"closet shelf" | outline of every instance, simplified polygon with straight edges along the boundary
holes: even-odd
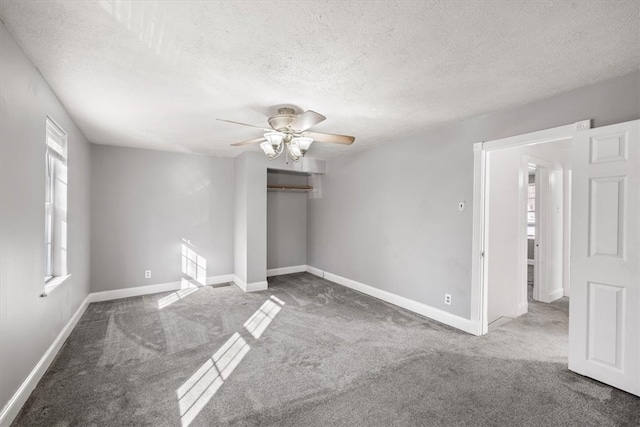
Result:
[[[308,191],[313,190],[313,186],[303,185],[280,185],[268,184],[267,186],[267,190],[282,190],[287,191],[285,190],[302,191]]]

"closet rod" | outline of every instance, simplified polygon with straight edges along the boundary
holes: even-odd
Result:
[[[313,190],[313,186],[303,185],[280,185],[268,184],[266,189],[279,190],[302,190],[306,191]]]

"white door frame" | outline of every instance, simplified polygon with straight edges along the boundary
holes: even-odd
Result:
[[[478,335],[485,335],[488,331],[488,305],[487,270],[486,266],[490,255],[486,243],[487,213],[488,203],[486,158],[488,152],[513,147],[571,140],[577,131],[591,129],[591,120],[583,120],[575,123],[530,133],[474,144],[474,180],[473,213],[471,311],[471,320],[478,324]],[[519,246],[526,248],[526,232],[519,237],[522,241]]]

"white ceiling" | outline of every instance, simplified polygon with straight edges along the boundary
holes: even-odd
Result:
[[[640,1],[558,1],[412,2],[390,1],[312,2],[256,1],[252,2],[76,1],[0,1],[0,17],[42,73],[89,140],[95,143],[231,156],[243,151],[228,144],[260,136],[260,131],[216,121],[218,117],[265,126],[267,116],[283,103],[317,111],[328,117],[313,130],[355,135],[356,141],[352,147],[315,143],[308,155],[323,158],[397,140],[428,127],[518,105],[640,69]]]

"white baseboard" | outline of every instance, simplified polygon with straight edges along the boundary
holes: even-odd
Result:
[[[268,282],[266,281],[247,283],[238,277],[233,274],[233,281],[239,288],[245,292],[253,292],[267,290],[268,288]]]
[[[267,277],[271,277],[275,276],[295,273],[306,272],[308,267],[305,265],[294,266],[277,268],[267,270]]]
[[[207,286],[208,285],[213,285],[225,283],[229,283],[233,282],[234,275],[232,274],[227,274],[225,275],[221,275],[208,277],[206,281]]]
[[[260,282],[256,282],[248,283],[246,286],[246,292],[253,292],[267,290],[268,288],[268,282],[266,281],[262,281]]]
[[[175,282],[170,282],[166,283],[142,286],[112,290],[91,293],[89,296],[91,302],[100,302],[152,294],[180,290],[181,288],[181,281],[177,281]]]
[[[307,271],[315,275],[371,296],[406,309],[413,312],[477,336],[481,335],[481,326],[479,322],[473,321],[435,308],[419,302],[349,279],[327,272],[309,266]]]
[[[551,302],[563,297],[564,293],[564,289],[562,288],[560,288],[548,293],[548,301]]]
[[[239,288],[245,292],[247,292],[247,283],[234,274],[233,276],[233,283],[237,285]]]
[[[321,270],[311,266],[307,265],[306,271],[319,277],[324,278],[324,271]]]
[[[518,304],[516,317],[520,316],[524,314],[528,313],[528,302],[526,302]]]
[[[0,426],[9,426],[17,415],[40,380],[56,356],[69,335],[76,325],[86,310],[90,302],[90,295],[88,295],[64,327],[39,361],[0,413]]]
[[[183,282],[181,281],[174,281],[176,282],[171,282],[127,288],[105,291],[91,293],[89,296],[91,302],[99,302],[146,295],[181,290]],[[230,274],[225,275],[213,276],[206,278],[206,284],[211,285],[223,283],[232,282],[234,276]]]

